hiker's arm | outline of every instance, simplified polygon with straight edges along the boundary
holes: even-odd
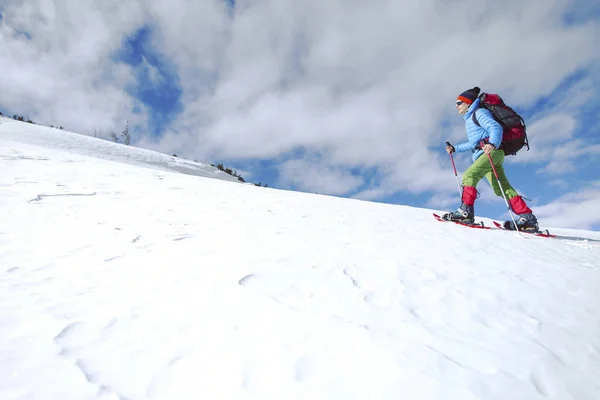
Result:
[[[460,152],[471,151],[476,145],[477,144],[473,143],[467,141],[467,142],[462,143],[455,146],[455,152]]]
[[[477,113],[477,119],[481,127],[485,129],[489,134],[489,142],[498,149],[502,141],[503,129],[501,125],[495,120],[491,114],[491,112],[485,109],[480,109],[476,111]]]

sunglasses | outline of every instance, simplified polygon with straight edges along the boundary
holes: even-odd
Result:
[[[456,105],[459,106],[463,104],[465,102],[458,100],[460,101],[456,101]]]

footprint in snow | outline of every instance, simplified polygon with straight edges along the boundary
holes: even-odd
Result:
[[[66,340],[77,332],[83,327],[84,323],[80,321],[70,323],[63,328],[54,338],[54,340],[57,344]]]
[[[183,234],[185,235],[181,235],[177,237],[173,238],[173,241],[179,241],[193,237],[191,235]]]
[[[314,375],[313,371],[315,370],[316,365],[315,361],[313,357],[308,355],[303,355],[297,359],[295,363],[294,370],[295,379],[300,382],[310,380]]]
[[[239,285],[247,287],[250,282],[254,280],[255,280],[255,276],[253,274],[249,274],[240,279],[238,282]]]

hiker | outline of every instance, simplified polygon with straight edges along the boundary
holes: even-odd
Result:
[[[474,204],[478,194],[476,188],[479,181],[486,177],[496,195],[503,197],[502,191],[493,172],[488,155],[491,157],[506,198],[513,212],[519,216],[516,222],[518,229],[524,231],[539,231],[537,219],[523,199],[510,184],[505,174],[503,166],[505,153],[501,146],[503,138],[503,127],[494,118],[489,110],[480,106],[480,87],[475,87],[460,94],[456,100],[456,109],[465,121],[468,140],[458,145],[454,146],[447,142],[446,149],[447,153],[472,151],[473,164],[464,172],[462,180],[462,203],[457,211],[447,213],[441,218],[470,224],[474,224]],[[513,221],[505,221],[504,228],[515,230]]]

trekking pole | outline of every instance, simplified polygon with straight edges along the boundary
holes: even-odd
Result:
[[[507,199],[501,183],[492,159],[490,154],[486,154],[488,158],[494,174],[496,178],[503,196],[504,200],[514,225],[515,229],[519,235],[520,237],[521,235],[519,231],[514,217],[508,201]],[[482,149],[486,142],[482,141],[481,140],[480,145]]]
[[[462,198],[462,191],[461,186],[458,179],[457,172],[453,158],[452,153],[449,154],[452,162],[453,167],[456,180],[459,192],[459,198],[463,199]],[[448,146],[452,146],[447,140],[446,145]]]

